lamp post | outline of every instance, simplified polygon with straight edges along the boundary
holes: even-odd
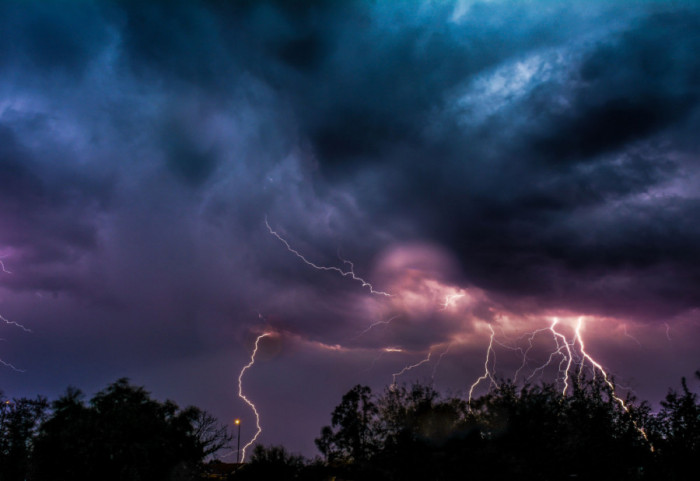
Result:
[[[234,423],[238,426],[237,445],[237,464],[240,464],[240,445],[241,427],[241,423],[240,419],[235,419]]]

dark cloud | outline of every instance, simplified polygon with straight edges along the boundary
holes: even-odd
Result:
[[[85,253],[94,250],[97,245],[97,229],[89,217],[105,206],[109,198],[109,188],[102,179],[92,178],[83,174],[47,168],[36,158],[33,152],[20,142],[17,135],[10,127],[0,124],[0,197],[3,206],[2,229],[0,237],[4,246],[16,248],[27,268],[34,266],[37,270],[31,277],[19,274],[12,280],[15,286],[26,288],[34,283],[48,290],[59,288],[56,284],[62,281],[71,286],[70,274],[66,273],[53,281],[55,274],[51,272],[51,266],[75,262]]]
[[[460,335],[465,342],[444,359],[459,388],[483,366],[481,338],[488,339],[487,323],[504,329],[518,316],[534,323],[552,312],[612,316],[645,330],[650,340],[666,322],[696,322],[700,233],[696,220],[700,171],[697,161],[700,12],[694,2],[592,2],[463,1],[459,2],[261,1],[179,1],[161,2],[114,1],[91,4],[5,1],[0,8],[0,227],[0,256],[14,274],[0,274],[0,312],[44,332],[34,346],[29,339],[1,354],[42,373],[42,363],[52,364],[50,373],[15,385],[65,387],[61,376],[99,388],[106,382],[83,366],[94,364],[115,378],[130,373],[148,382],[179,378],[177,392],[193,397],[187,383],[203,386],[218,413],[230,419],[236,369],[248,361],[254,335],[268,328],[276,334],[260,372],[271,377],[283,361],[284,383],[317,393],[320,382],[333,386],[327,396],[341,394],[350,379],[384,385],[401,366],[446,351]],[[267,230],[265,221],[313,264],[348,270],[395,296],[375,296],[357,279],[307,265]],[[454,311],[441,307],[448,295],[465,297]],[[320,399],[329,411],[335,399]],[[305,372],[318,372],[319,384]]]
[[[0,41],[7,46],[0,55],[0,61],[5,71],[13,71],[18,68],[34,70],[43,75],[55,72],[73,77],[82,75],[89,63],[108,39],[108,31],[105,27],[103,9],[95,5],[80,5],[70,1],[44,2],[31,0],[26,2],[7,1],[0,5],[1,25]]]
[[[583,61],[578,72],[581,87],[575,90],[571,107],[562,112],[555,113],[542,128],[547,132],[534,142],[536,153],[555,162],[590,159],[602,154],[618,150],[635,141],[643,141],[681,121],[698,105],[698,73],[700,66],[689,53],[700,47],[700,37],[697,33],[700,20],[696,14],[678,13],[671,14],[665,13],[651,16],[615,37],[601,42]]]
[[[468,276],[478,284],[493,290],[549,297],[555,289],[553,283],[578,276],[594,265],[601,273],[630,268],[651,270],[674,262],[680,273],[685,270],[682,259],[695,253],[669,246],[697,244],[695,228],[664,229],[663,225],[684,225],[689,213],[681,206],[687,201],[675,195],[642,205],[632,199],[660,188],[686,166],[675,157],[667,138],[674,128],[681,129],[697,110],[697,60],[688,54],[697,48],[696,10],[645,14],[601,39],[570,44],[563,51],[547,52],[547,42],[527,36],[551,29],[543,38],[552,41],[560,30],[548,17],[535,18],[530,30],[510,37],[469,23],[451,27],[469,39],[461,43],[452,36],[436,34],[423,24],[418,32],[407,29],[381,43],[380,53],[368,52],[373,61],[346,56],[348,64],[333,71],[358,71],[358,75],[329,84],[339,86],[319,127],[309,131],[321,163],[341,171],[343,179],[355,172],[358,186],[365,182],[364,172],[373,169],[384,191],[376,196],[362,197],[369,209],[382,207],[382,222],[390,216],[407,217],[421,224],[417,232],[430,232],[458,252]],[[485,94],[502,95],[503,108],[474,125],[475,112],[459,111],[466,124],[445,106],[445,96],[466,83],[476,85],[481,75],[483,85],[482,104],[493,101]],[[650,304],[673,302],[640,284],[635,287],[646,292]],[[496,7],[474,12],[488,20],[503,13]],[[470,47],[482,37],[492,39],[476,52]],[[573,290],[556,302],[570,302],[579,295]],[[504,86],[506,74],[525,77]],[[438,119],[444,126],[435,134],[430,124]],[[367,70],[381,65],[381,77]],[[535,53],[528,60],[527,48]]]

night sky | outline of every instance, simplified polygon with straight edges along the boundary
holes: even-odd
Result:
[[[548,328],[555,318],[570,343],[580,318],[587,352],[626,389],[655,404],[700,366],[700,5],[694,1],[323,1],[319,0],[97,1],[0,0],[0,261],[0,360],[0,387],[7,397],[46,395],[54,399],[72,384],[90,395],[124,375],[162,399],[200,406],[227,423],[240,416],[244,440],[255,432],[252,411],[238,396],[237,378],[262,333],[255,364],[243,376],[244,392],[260,410],[264,444],[280,444],[306,455],[315,455],[313,440],[344,392],[360,382],[380,391],[392,382],[426,381],[445,393],[463,396],[482,373],[492,328],[496,341],[488,363],[497,378],[514,378],[532,331],[539,329],[518,380],[562,382],[555,364],[536,372],[557,345]],[[420,366],[395,377],[404,367],[424,361]]]

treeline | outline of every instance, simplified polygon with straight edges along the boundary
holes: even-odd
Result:
[[[230,437],[225,427],[218,424],[214,417],[195,407],[180,408],[171,401],[161,402],[153,399],[143,388],[130,385],[127,379],[120,379],[86,402],[79,390],[69,388],[65,395],[50,404],[44,397],[11,399],[0,397],[0,481],[130,481],[189,480],[200,479],[205,472],[205,459],[229,444]]]
[[[551,384],[519,387],[504,381],[497,389],[469,403],[459,397],[444,397],[427,385],[390,387],[377,396],[367,387],[358,385],[345,394],[331,416],[331,425],[323,428],[315,443],[324,457],[310,462],[289,453],[281,446],[256,447],[249,463],[230,477],[236,480],[482,480],[692,480],[700,479],[700,404],[683,378],[680,391],[670,391],[657,413],[652,413],[649,404],[628,396],[621,404],[607,384],[599,378],[592,380],[572,380],[572,391],[565,396]]]
[[[460,397],[446,397],[426,385],[392,386],[377,395],[365,386],[356,386],[346,393],[331,414],[331,425],[324,427],[315,442],[322,456],[310,461],[290,453],[282,446],[255,446],[250,461],[243,466],[204,462],[231,442],[230,434],[212,416],[194,407],[180,408],[173,403],[154,401],[146,391],[121,379],[86,401],[79,391],[72,389],[51,404],[45,398],[0,400],[0,481],[178,481],[210,479],[247,480],[369,480],[513,480],[698,480],[700,447],[700,403],[684,378],[679,390],[670,390],[657,413],[651,411],[649,404],[628,396],[622,404],[601,378],[590,380],[574,380],[566,397],[551,384],[518,386],[508,382],[469,403]]]

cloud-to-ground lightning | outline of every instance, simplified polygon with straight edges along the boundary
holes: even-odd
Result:
[[[559,323],[559,319],[555,316],[549,328],[555,341],[556,349],[551,352],[546,362],[541,366],[534,370],[528,380],[532,378],[538,371],[541,371],[552,363],[554,356],[559,355],[561,358],[559,364],[559,373],[562,379],[563,384],[562,395],[566,395],[569,385],[571,367],[574,360],[573,356],[571,343],[567,340],[566,336],[557,330],[556,327]]]
[[[590,370],[594,378],[598,372],[610,391],[611,398],[626,412],[631,412],[625,401],[616,394],[615,386],[606,370],[587,352],[582,331],[584,318],[580,317],[573,327],[571,321],[564,323],[557,317],[552,317],[548,325],[532,331],[515,341],[502,342],[497,336],[494,324],[488,323],[490,334],[483,366],[483,372],[469,387],[467,405],[471,408],[475,391],[482,383],[487,382],[489,390],[499,386],[495,376],[496,350],[502,348],[520,353],[522,360],[514,375],[514,383],[522,375],[527,383],[536,376],[544,374],[545,370],[551,366],[556,367],[556,381],[560,394],[564,397],[570,394],[574,371],[577,367],[578,381],[582,380],[585,368]],[[319,265],[311,261],[290,245],[288,241],[272,228],[265,217],[265,224],[270,234],[282,242],[286,249],[312,268],[323,271],[333,271],[345,277],[349,277],[368,289],[371,294],[392,297],[389,293],[377,290],[368,282],[355,274],[353,263],[341,258],[345,269],[339,267]],[[551,337],[553,344],[545,359],[534,369],[530,368],[530,355],[535,347],[535,339],[545,334]],[[438,311],[446,311],[456,306],[459,300],[467,296],[464,291],[458,290],[444,296],[444,300],[437,305]],[[398,377],[431,361],[435,345],[432,346],[425,358],[392,374],[391,389],[396,386]],[[381,326],[386,326],[400,315],[374,322],[350,340],[354,340]],[[453,345],[451,341],[442,351],[432,369],[433,381],[438,365]],[[372,365],[385,353],[404,351],[399,347],[384,347]],[[625,335],[631,338],[639,345],[639,341],[627,333],[626,325],[623,325]],[[648,441],[646,433],[634,423],[637,430]],[[239,378],[239,394],[247,402],[258,416],[253,405],[241,395]],[[241,373],[254,363],[255,350],[251,362]],[[670,327],[666,323],[666,333],[669,338]],[[523,372],[532,369],[526,379]],[[523,338],[527,339],[527,345],[521,344]],[[260,337],[256,341],[256,351],[258,342]],[[246,447],[251,446],[252,440]]]
[[[367,287],[372,294],[391,297],[391,294],[381,291],[375,290],[372,284],[371,284],[364,279],[356,275],[354,271],[354,267],[353,263],[347,260],[343,260],[343,263],[349,266],[349,270],[344,270],[335,266],[322,266],[310,261],[298,251],[292,248],[290,244],[277,232],[273,230],[269,223],[267,218],[265,218],[265,224],[270,234],[271,234],[284,244],[288,251],[292,253],[300,259],[306,264],[318,270],[325,271],[333,271],[338,273],[344,277],[349,277],[354,280],[361,283],[362,287]]]
[[[396,373],[392,374],[392,387],[396,387],[397,378],[405,373],[426,363],[430,361],[432,353],[430,351],[427,356],[427,357],[415,364],[406,366],[400,371]]]
[[[527,363],[527,356],[532,348],[535,337],[540,333],[550,331],[555,342],[555,346],[543,364],[533,370],[527,380],[529,380],[549,366],[553,364],[555,357],[560,357],[558,364],[558,382],[562,382],[561,396],[566,396],[571,380],[573,367],[578,366],[578,380],[580,381],[583,375],[583,370],[589,363],[595,379],[596,373],[600,373],[604,382],[610,390],[610,396],[626,413],[630,413],[629,407],[625,401],[616,394],[616,388],[609,375],[602,365],[591,356],[587,350],[582,333],[584,319],[581,315],[577,320],[571,340],[557,327],[560,323],[559,318],[554,317],[549,327],[537,329],[529,334],[528,341],[528,347],[523,353],[523,361],[515,374],[515,380]],[[471,402],[473,390],[481,382],[489,378],[494,386],[495,384],[493,373],[489,367],[489,358],[493,350],[495,332],[490,325],[492,333],[484,367],[484,373],[471,387],[469,394],[469,402]],[[636,422],[632,421],[634,426],[643,438],[648,442],[648,438],[644,429],[638,426]],[[653,451],[653,446],[649,446]]]
[[[562,395],[565,396],[569,386],[570,372],[574,357],[572,350],[572,346],[567,340],[566,336],[557,331],[555,328],[559,321],[558,318],[555,318],[550,328],[557,341],[558,350],[563,353],[562,349],[566,351],[566,354],[561,361],[559,365],[559,372],[563,374],[563,384]],[[579,370],[579,374],[581,374],[583,367],[583,363],[582,363]],[[559,339],[561,339],[561,346],[559,343]],[[578,338],[578,331],[577,336]]]
[[[599,370],[602,376],[604,381],[610,389],[610,394],[614,400],[618,403],[625,412],[629,414],[630,410],[627,404],[623,399],[617,396],[614,384],[613,384],[604,368],[587,353],[585,347],[583,339],[581,335],[581,329],[583,325],[583,318],[579,317],[575,331],[575,335],[579,345],[579,350],[583,357],[582,366],[586,359],[593,365],[595,369]],[[649,442],[649,440],[645,430],[637,425],[636,421],[632,420],[633,425],[646,441]],[[653,452],[654,446],[650,445]]]
[[[489,323],[489,328],[491,333],[487,350],[486,357],[484,364],[484,373],[471,385],[468,396],[468,406],[471,407],[472,398],[474,389],[484,380],[489,379],[490,381],[490,386],[497,386],[496,380],[495,380],[492,372],[489,367],[490,357],[495,354],[493,347],[495,335],[495,332],[492,325]]]
[[[518,377],[520,373],[528,364],[528,356],[529,352],[533,349],[534,345],[533,343],[536,336],[541,332],[549,330],[549,328],[542,328],[531,332],[527,335],[528,341],[528,347],[524,350],[522,355],[523,359],[522,363],[519,367],[515,372],[514,377],[514,382],[517,382]]]
[[[238,395],[253,411],[256,422],[256,433],[248,443],[244,445],[241,451],[241,461],[245,462],[246,451],[258,438],[262,431],[260,420],[260,416],[254,403],[247,398],[243,392],[242,381],[245,372],[253,366],[255,362],[255,358],[258,350],[260,340],[265,337],[272,334],[268,332],[259,335],[256,339],[249,363],[242,368],[238,377]]]

